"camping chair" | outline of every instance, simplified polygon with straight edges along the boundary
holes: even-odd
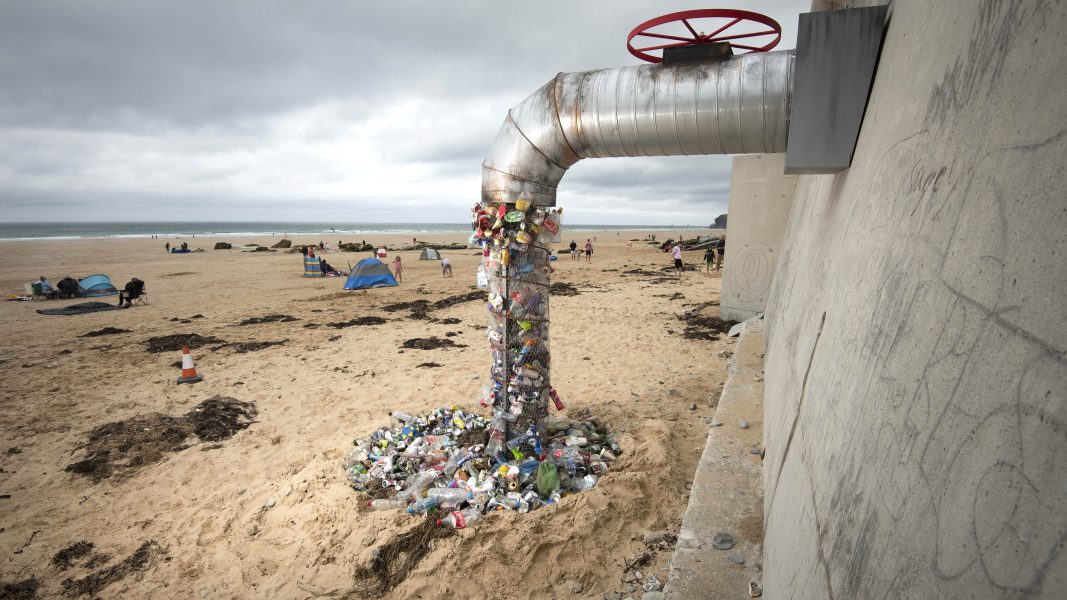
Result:
[[[147,305],[147,292],[145,282],[140,280],[132,280],[125,285],[122,295],[120,293],[120,300],[125,293],[125,302],[129,305],[138,304],[138,303]]]
[[[31,295],[31,299],[50,299],[50,295],[44,292],[39,282],[34,282],[30,284],[30,288],[28,291]]]
[[[149,305],[147,300],[148,294],[146,285],[142,280],[141,285],[141,294],[133,298],[132,297],[131,305],[136,304]]]

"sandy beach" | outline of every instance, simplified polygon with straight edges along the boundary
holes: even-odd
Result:
[[[0,290],[15,292],[42,274],[54,283],[65,275],[107,274],[119,288],[134,275],[147,282],[149,305],[78,316],[45,316],[35,309],[61,307],[84,299],[1,303],[0,416],[0,579],[7,583],[37,578],[39,597],[72,595],[82,579],[107,583],[92,595],[103,598],[279,598],[356,597],[354,574],[378,548],[418,523],[418,518],[397,511],[366,512],[363,497],[349,486],[339,462],[354,440],[387,423],[390,409],[418,413],[449,404],[477,411],[477,395],[489,366],[484,302],[468,301],[431,311],[428,320],[385,306],[424,298],[430,302],[473,292],[478,249],[443,251],[454,265],[455,278],[443,279],[437,261],[418,261],[418,252],[401,252],[405,272],[401,286],[345,293],[342,279],[304,279],[299,253],[211,250],[217,238],[186,239],[205,253],[166,255],[162,239],[1,242]],[[475,526],[434,540],[430,552],[386,598],[600,598],[605,594],[631,591],[623,580],[624,564],[646,556],[643,571],[666,580],[670,544],[645,544],[646,532],[677,531],[726,367],[731,340],[686,339],[680,314],[698,304],[718,300],[721,274],[669,273],[670,256],[642,242],[644,232],[582,233],[597,240],[592,263],[561,256],[552,281],[571,284],[579,293],[552,297],[553,382],[567,405],[566,414],[590,414],[618,433],[624,454],[595,488],[529,514],[493,513]],[[183,448],[98,481],[64,469],[85,457],[88,432],[99,425],[154,414],[181,416],[216,395],[254,404],[256,415],[252,425],[215,444],[188,437]],[[194,333],[221,341],[193,350],[202,384],[178,386],[180,352],[147,353],[145,341],[152,337]],[[403,349],[404,340],[432,336],[453,341],[455,346],[431,350]],[[53,560],[57,553],[85,540],[93,549],[70,563]],[[343,269],[367,254],[332,252],[325,259]],[[287,314],[292,320],[241,326],[242,319]],[[383,325],[333,326],[362,316],[382,317]],[[411,242],[399,234],[365,239],[393,247]],[[466,235],[419,236],[428,242],[463,242]],[[239,352],[247,342],[282,342],[256,351]],[[232,244],[273,243],[280,238],[232,239]],[[125,329],[126,333],[81,337],[106,327]],[[686,263],[698,264],[703,252],[690,252]],[[718,317],[716,305],[702,313]],[[294,236],[294,243],[319,242]]]

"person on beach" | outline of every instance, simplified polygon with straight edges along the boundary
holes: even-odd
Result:
[[[584,249],[586,259],[586,263],[591,262],[591,256],[593,252],[593,245],[590,239],[587,238]]]
[[[398,254],[393,261],[394,275],[398,283],[402,281],[402,267],[401,258]]]
[[[57,283],[55,287],[57,288],[61,297],[73,298],[79,296],[80,292],[80,287],[78,281],[67,274],[66,276]]]
[[[41,293],[49,298],[56,298],[59,296],[59,292],[55,288],[44,276],[40,276],[39,279],[38,284],[41,290]]]
[[[452,267],[450,261],[446,258],[442,258],[441,262],[440,262],[442,270],[442,276],[448,278],[452,278],[453,276]]]
[[[715,270],[718,271],[722,268],[722,266],[724,259],[726,240],[724,235],[721,240],[720,240],[716,249],[716,261]]]
[[[577,244],[575,240],[572,240],[569,246],[572,258],[572,260],[578,260],[577,249]]]
[[[168,241],[166,244],[165,242],[165,249],[166,253],[169,253],[170,251],[170,245]]]
[[[119,292],[119,299],[118,306],[128,308],[132,305],[132,301],[144,295],[144,282],[137,277],[132,277],[130,281],[125,285],[123,290]]]
[[[709,246],[706,250],[704,256],[704,260],[706,264],[706,272],[710,273],[712,267],[715,261],[716,251],[715,246]]]
[[[681,242],[674,245],[672,253],[674,260],[674,265],[676,273],[680,275],[683,271],[682,252],[683,248]]]

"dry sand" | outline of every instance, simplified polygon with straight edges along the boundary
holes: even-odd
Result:
[[[163,239],[1,242],[0,290],[15,291],[32,278],[107,273],[119,287],[133,275],[146,280],[150,305],[80,316],[43,316],[34,311],[79,301],[3,302],[0,307],[2,329],[0,411],[0,579],[6,584],[36,577],[39,597],[63,595],[63,583],[118,564],[149,540],[148,558],[99,592],[101,598],[281,598],[352,597],[356,568],[367,563],[373,549],[416,525],[417,518],[395,512],[364,512],[361,496],[347,485],[339,462],[354,440],[387,423],[389,409],[418,413],[449,403],[471,410],[489,364],[483,303],[467,302],[431,313],[431,317],[461,319],[454,325],[382,311],[386,304],[417,299],[435,300],[472,291],[477,250],[445,251],[454,264],[455,278],[442,279],[437,261],[418,261],[416,252],[403,252],[404,280],[400,287],[343,293],[343,279],[304,279],[299,255],[210,250],[216,238],[188,240],[208,252],[184,255],[164,254]],[[617,431],[625,453],[595,489],[529,514],[495,513],[474,527],[434,541],[432,550],[389,598],[596,598],[626,590],[623,562],[650,553],[644,572],[665,580],[671,551],[645,547],[644,532],[679,529],[690,483],[727,365],[717,354],[730,342],[683,339],[679,314],[689,305],[718,299],[721,277],[688,271],[680,278],[624,274],[629,269],[661,270],[671,263],[670,256],[637,241],[629,251],[624,242],[645,233],[599,233],[592,264],[562,256],[552,281],[576,285],[579,295],[552,297],[553,381],[571,413],[587,410]],[[187,438],[189,446],[124,477],[96,482],[63,469],[83,457],[87,433],[96,426],[151,413],[181,415],[216,394],[255,403],[259,415],[251,426],[217,445]],[[256,352],[201,348],[193,352],[204,383],[176,386],[178,352],[147,353],[143,342],[149,337],[192,332],[232,342],[288,341]],[[449,334],[464,347],[400,351],[405,339]],[[95,549],[66,570],[52,563],[55,553],[83,539]],[[336,329],[323,325],[364,316],[385,317],[387,324]],[[240,320],[272,314],[292,315],[296,321],[240,326]],[[335,265],[357,262],[363,254],[335,253],[325,255]],[[107,326],[128,329],[130,334],[78,337]],[[367,240],[401,245],[408,240],[398,235]],[[425,239],[461,241],[462,235],[439,235]],[[415,368],[432,361],[440,368]]]

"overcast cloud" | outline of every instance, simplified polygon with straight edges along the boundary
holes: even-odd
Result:
[[[559,73],[637,64],[625,48],[626,33],[637,24],[658,15],[695,7],[689,2],[586,1],[366,2],[74,1],[0,0],[0,221],[183,220],[295,220],[349,222],[462,222],[479,195],[481,162],[509,108]],[[573,166],[560,184],[559,201],[574,223],[704,225],[727,208],[729,157],[586,159]],[[731,1],[729,6],[768,13],[784,27],[780,49],[795,47],[797,15],[810,4],[805,0]]]

